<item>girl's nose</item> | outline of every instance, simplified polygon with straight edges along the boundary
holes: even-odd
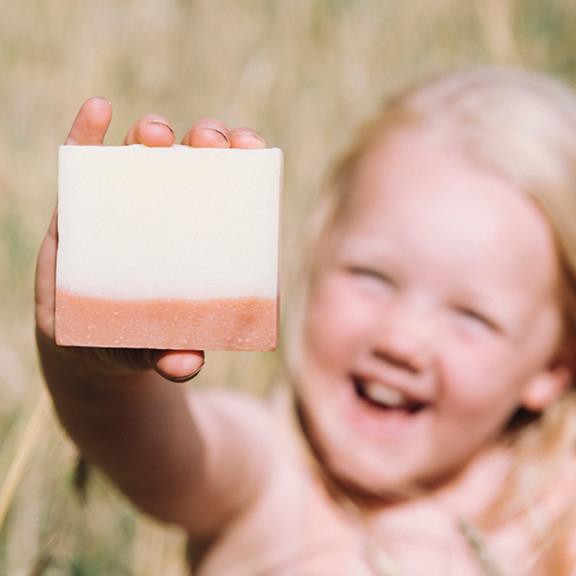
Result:
[[[430,315],[407,304],[400,304],[384,311],[382,316],[376,321],[376,335],[374,343],[373,354],[378,358],[395,368],[415,374],[422,372],[432,358],[434,333],[432,319]]]

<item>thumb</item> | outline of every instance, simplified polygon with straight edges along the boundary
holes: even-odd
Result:
[[[176,382],[185,382],[191,379],[200,371],[204,364],[204,351],[162,351],[156,353],[155,357],[154,368],[157,373],[169,380]]]

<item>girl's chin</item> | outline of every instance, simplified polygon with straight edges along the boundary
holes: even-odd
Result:
[[[419,498],[444,491],[457,485],[470,468],[471,459],[459,463],[443,462],[428,459],[421,453],[419,459],[408,460],[400,455],[396,458],[389,457],[386,461],[376,460],[373,452],[343,443],[337,445],[326,440],[316,440],[316,446],[313,450],[321,464],[325,476],[346,495],[368,506],[378,507]]]
[[[436,413],[435,405],[431,404],[411,413],[399,413],[392,410],[382,410],[367,403],[348,389],[344,394],[332,397],[330,402],[319,402],[319,398],[297,398],[297,410],[303,433],[326,478],[349,494],[377,502],[387,502],[405,500],[448,487],[460,478],[476,452],[471,452],[468,456],[457,461],[454,454],[439,451],[433,444]]]
[[[339,486],[345,489],[347,493],[370,500],[385,501],[396,501],[414,497],[423,491],[415,480],[416,474],[406,471],[402,471],[399,466],[389,465],[374,465],[369,458],[364,459],[361,457],[344,459],[335,454],[330,458],[325,458],[324,464],[326,469]]]
[[[414,471],[406,469],[408,463],[391,457],[385,459],[376,453],[371,443],[361,444],[354,435],[346,434],[343,429],[314,423],[312,418],[308,418],[300,405],[298,411],[303,432],[314,455],[321,465],[325,479],[348,495],[368,501],[397,501],[412,497],[420,492],[413,477],[417,476]]]

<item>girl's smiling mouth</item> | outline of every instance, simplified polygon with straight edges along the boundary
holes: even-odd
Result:
[[[361,435],[374,438],[378,440],[384,440],[413,431],[415,426],[419,427],[433,415],[433,403],[423,398],[418,398],[396,387],[390,386],[380,381],[354,374],[350,380],[347,412],[354,429],[358,430]]]
[[[378,382],[368,380],[364,380],[358,377],[353,377],[356,394],[370,404],[378,408],[385,410],[405,411],[409,414],[414,414],[424,409],[428,405],[425,402],[412,398],[399,390]]]

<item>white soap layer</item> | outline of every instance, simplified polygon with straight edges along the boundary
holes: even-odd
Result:
[[[166,298],[198,299],[240,297],[277,297],[279,204],[282,154],[278,148],[255,150],[221,149],[201,149],[182,146],[159,148],[132,145],[115,147],[93,146],[60,146],[59,170],[57,287],[77,295],[115,299]]]

